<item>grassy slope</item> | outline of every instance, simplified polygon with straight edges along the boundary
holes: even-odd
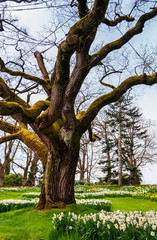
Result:
[[[47,240],[48,238],[49,233],[52,227],[51,218],[52,220],[52,215],[51,211],[49,212],[41,212],[33,211],[29,208],[25,208],[27,209],[21,209],[17,211],[14,211],[0,214],[0,223],[1,221],[0,228],[0,239],[15,240],[29,240],[35,240],[39,239],[42,240]]]

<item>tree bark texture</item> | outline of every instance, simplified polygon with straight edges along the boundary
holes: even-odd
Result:
[[[65,204],[75,203],[74,188],[75,175],[78,159],[79,154],[79,150],[75,148],[67,147],[63,152],[59,151],[55,153],[57,157],[54,158],[54,154],[53,153],[49,151],[48,153],[48,157],[47,162],[44,173],[42,188],[39,202],[37,206],[37,209],[43,209],[58,208],[56,207],[61,208],[65,207]]]
[[[3,185],[4,175],[4,168],[2,164],[0,162],[0,187],[4,186]]]

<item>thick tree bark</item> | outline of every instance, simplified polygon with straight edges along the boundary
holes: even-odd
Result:
[[[63,208],[64,208],[66,204],[75,203],[74,191],[74,187],[75,175],[77,165],[79,154],[79,150],[75,145],[75,149],[74,147],[66,147],[63,152],[61,149],[57,151],[55,149],[55,155],[56,157],[54,159],[54,153],[53,153],[49,151],[48,156],[47,162],[44,173],[43,181],[40,198],[39,202],[36,208],[39,209]]]

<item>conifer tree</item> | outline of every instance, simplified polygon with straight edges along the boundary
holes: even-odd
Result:
[[[107,121],[105,121],[103,125],[106,126],[103,128],[104,134],[104,142],[103,153],[106,153],[106,159],[99,162],[99,164],[103,164],[102,172],[106,173],[105,179],[108,183],[111,182],[111,176],[113,179],[113,174],[118,170],[117,174],[118,176],[118,186],[121,187],[122,185],[123,174],[125,177],[127,172],[129,174],[128,181],[132,185],[140,184],[141,178],[141,172],[139,167],[146,162],[153,160],[154,151],[156,146],[152,143],[152,139],[149,134],[149,126],[143,123],[142,112],[141,114],[140,109],[133,104],[133,97],[129,94],[124,94],[118,101],[113,104],[110,104],[105,112],[105,117],[107,117]],[[150,147],[152,152],[152,156],[150,153]],[[110,158],[112,152],[112,160]],[[154,147],[153,149],[152,144]]]

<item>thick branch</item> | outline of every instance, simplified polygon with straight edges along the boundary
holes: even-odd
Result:
[[[25,108],[20,105],[20,104],[12,102],[6,102],[0,101],[0,114],[6,116],[12,115],[16,115],[20,121],[26,123],[30,123],[34,122],[36,118],[40,115],[41,111],[42,111],[47,109],[49,105],[49,101],[39,101],[32,106],[34,107],[29,108]]]
[[[11,91],[9,87],[1,77],[0,78],[0,97],[1,97],[6,101],[11,101],[16,102],[25,107],[30,107],[29,104],[28,104],[14,93],[14,92]]]
[[[31,80],[38,83],[42,85],[47,85],[48,83],[48,82],[42,79],[35,76],[30,75],[20,71],[14,71],[6,67],[2,59],[0,57],[0,70],[1,72],[5,72],[9,74],[10,75],[15,76],[19,76],[29,80]]]
[[[40,54],[37,50],[34,54],[37,60],[39,68],[40,68],[42,74],[44,79],[49,79],[48,73],[45,66],[43,59],[43,56],[41,54],[41,52]]]
[[[97,53],[92,56],[91,61],[91,67],[96,65],[103,59],[112,51],[120,48],[125,44],[134,36],[142,32],[144,27],[145,22],[153,18],[157,15],[157,8],[154,8],[153,10],[149,12],[142,15],[139,19],[134,27],[133,27],[120,38],[106,45],[100,49]]]
[[[16,139],[17,139],[18,133],[19,132],[12,134],[11,134],[0,138],[0,144],[2,144],[2,143]]]
[[[78,9],[79,17],[82,18],[88,14],[89,12],[89,10],[87,4],[87,0],[78,0]]]
[[[69,82],[69,73],[70,59],[72,55],[75,51],[80,51],[80,49],[84,46],[83,43],[86,39],[91,33],[91,32],[95,31],[101,22],[105,14],[108,4],[108,0],[95,0],[92,10],[92,11],[83,18],[78,21],[77,23],[72,26],[67,36],[66,40],[61,43],[59,48],[58,53],[55,69],[55,79],[51,94],[51,101],[50,106],[48,112],[48,114],[44,116],[42,124],[42,128],[52,125],[58,118],[61,113],[63,105],[63,101],[66,88]]]
[[[49,76],[47,71],[43,60],[43,57],[37,50],[34,54],[37,60],[38,64],[39,67],[45,81],[50,83]],[[51,92],[51,88],[50,84],[46,86],[43,85],[44,90],[47,92],[47,93],[49,97]]]
[[[127,78],[126,80],[121,83],[118,87],[113,89],[111,92],[104,95],[103,95],[95,100],[89,107],[85,113],[83,114],[81,122],[82,122],[83,126],[83,128],[87,129],[92,120],[94,119],[100,110],[102,108],[107,105],[116,101],[130,88],[137,85],[142,84],[148,85],[150,86],[156,83],[157,83],[157,73],[155,73],[151,75],[142,74],[144,75],[135,76]]]
[[[17,133],[19,130],[19,128],[15,125],[12,124],[4,121],[5,120],[0,120],[0,130],[1,130],[5,132],[13,134],[13,133]]]
[[[119,23],[125,20],[125,21],[130,22],[134,21],[135,19],[132,17],[130,17],[126,15],[122,16],[121,16],[113,20],[110,20],[106,18],[103,19],[102,22],[109,26],[115,26]]]
[[[13,124],[6,122],[2,120],[0,120],[0,130],[1,130],[5,132],[9,133],[17,139],[21,140],[24,143],[32,150],[35,152],[36,152],[43,164],[43,166],[45,166],[47,158],[47,148],[45,144],[42,141],[35,133],[28,131],[26,127],[13,125]],[[6,137],[9,139],[9,136]]]

